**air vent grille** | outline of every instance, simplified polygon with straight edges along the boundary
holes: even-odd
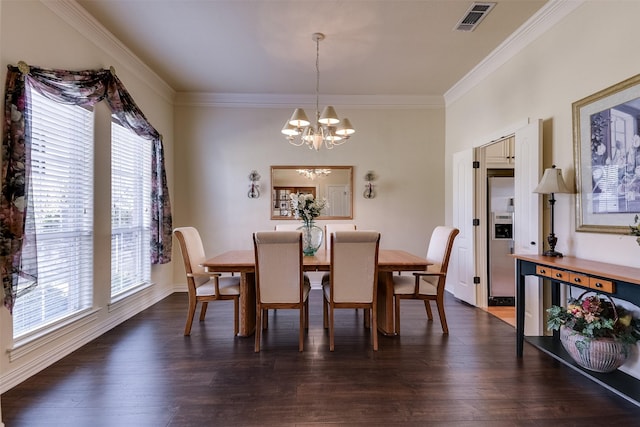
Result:
[[[461,20],[456,24],[455,30],[468,32],[473,31],[486,16],[497,3],[473,3],[467,11]]]

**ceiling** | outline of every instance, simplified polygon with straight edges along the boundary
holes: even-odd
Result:
[[[177,92],[240,94],[315,94],[316,76],[316,45],[312,38],[313,32],[323,32],[326,37],[320,44],[320,93],[338,95],[405,95],[442,96],[542,7],[548,0],[500,0],[473,32],[453,31],[473,2],[465,0],[76,0],[79,4]]]

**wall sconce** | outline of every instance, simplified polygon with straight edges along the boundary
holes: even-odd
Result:
[[[261,177],[259,173],[255,170],[253,170],[249,175],[249,179],[251,182],[247,196],[250,198],[259,198],[260,194],[260,192],[259,187],[260,187],[259,183],[258,183]]]
[[[368,171],[365,176],[364,178],[367,183],[365,185],[365,189],[363,195],[363,197],[367,199],[371,199],[375,197],[376,195],[374,188],[373,181],[375,181],[376,177],[373,171]]]

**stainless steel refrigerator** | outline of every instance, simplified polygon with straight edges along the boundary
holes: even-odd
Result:
[[[488,233],[488,275],[489,305],[514,305],[515,299],[515,261],[509,255],[513,253],[514,244],[513,235],[513,210],[514,188],[514,178],[509,176],[489,176],[488,181],[488,207],[490,222]]]

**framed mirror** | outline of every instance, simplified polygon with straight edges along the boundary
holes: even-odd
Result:
[[[353,219],[353,166],[271,166],[271,219],[295,219],[292,213],[289,195],[293,193],[311,193],[317,198],[325,198],[328,204],[317,219]]]

